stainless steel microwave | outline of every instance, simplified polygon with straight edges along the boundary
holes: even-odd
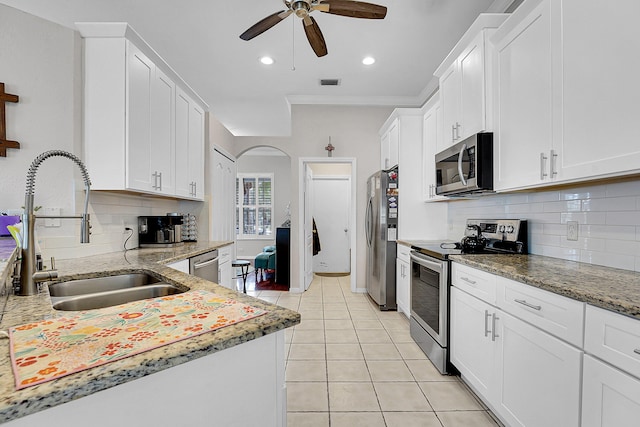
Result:
[[[439,153],[435,155],[436,169],[436,194],[452,196],[473,193],[493,192],[493,133],[477,133]]]

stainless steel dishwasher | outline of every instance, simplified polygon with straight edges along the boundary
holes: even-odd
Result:
[[[197,256],[189,258],[189,273],[196,276],[213,282],[218,283],[218,275],[219,261],[218,250],[213,250]]]

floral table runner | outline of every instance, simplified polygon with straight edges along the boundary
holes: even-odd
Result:
[[[190,291],[180,294],[138,301],[112,307],[81,312],[70,316],[46,320],[10,328],[10,352],[17,390],[134,355],[266,314],[267,311],[206,291]]]

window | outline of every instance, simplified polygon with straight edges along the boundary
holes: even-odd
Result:
[[[237,174],[236,185],[236,232],[239,239],[246,238],[271,238],[273,230],[272,225],[273,199],[273,174],[241,174]]]

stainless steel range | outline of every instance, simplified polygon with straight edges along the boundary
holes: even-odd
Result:
[[[503,253],[524,254],[528,253],[527,220],[509,219],[501,220],[471,219],[467,221],[465,235],[461,242],[451,242],[431,241],[413,242],[411,254],[411,311],[410,328],[411,336],[441,373],[449,373],[453,370],[449,363],[448,349],[449,319],[450,256],[466,253]]]

